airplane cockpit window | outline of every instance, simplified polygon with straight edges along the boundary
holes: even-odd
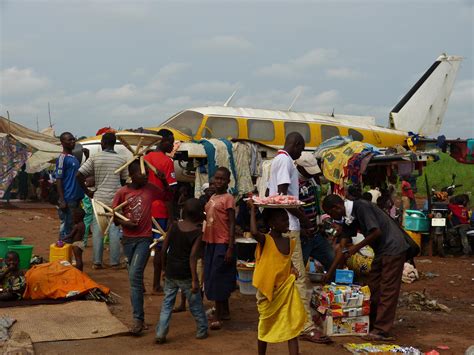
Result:
[[[310,143],[311,139],[311,135],[309,126],[305,123],[291,122],[285,122],[284,127],[285,125],[285,136],[292,132],[297,132],[301,134],[304,138],[306,143]]]
[[[336,136],[340,135],[339,129],[335,126],[327,125],[321,125],[321,142],[333,137]]]
[[[349,129],[348,131],[348,135],[351,136],[354,141],[358,141],[362,142],[364,138],[363,134],[358,131],[354,129]]]
[[[248,138],[252,140],[261,141],[265,141],[270,142],[274,140],[275,136],[274,124],[272,121],[258,120],[250,119],[247,121],[248,127]]]
[[[165,125],[180,131],[185,134],[192,136],[192,137],[196,135],[199,128],[201,124],[203,116],[202,114],[194,111],[184,111],[171,118]]]
[[[239,136],[238,123],[236,119],[229,117],[208,117],[206,124],[201,133],[203,137],[208,138],[236,138]]]

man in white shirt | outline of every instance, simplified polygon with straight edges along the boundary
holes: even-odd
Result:
[[[287,135],[283,150],[279,150],[277,156],[273,159],[271,167],[270,178],[268,184],[269,194],[274,195],[278,194],[289,195],[299,198],[299,177],[295,162],[300,157],[305,146],[305,142],[303,136],[297,132],[292,132]],[[324,343],[328,341],[328,337],[323,337],[317,332],[312,319],[306,285],[306,273],[301,246],[300,233],[304,235],[312,235],[316,226],[312,225],[301,209],[288,209],[289,221],[289,237],[296,240],[296,245],[292,257],[292,261],[299,274],[296,283],[299,293],[304,305],[307,316],[307,319],[300,339],[318,343]]]

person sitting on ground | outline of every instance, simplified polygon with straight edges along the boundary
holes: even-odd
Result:
[[[20,261],[18,253],[14,251],[10,251],[6,254],[5,261],[5,265],[0,270],[0,283],[1,287],[0,294],[0,301],[11,301],[20,300],[23,294],[26,287],[26,280],[23,272],[19,268],[19,263]]]
[[[130,220],[126,221],[115,217],[114,222],[121,225],[123,230],[123,236],[122,243],[125,255],[128,261],[128,269],[130,284],[130,296],[133,312],[134,323],[130,330],[131,335],[139,335],[145,327],[144,316],[144,290],[143,277],[144,271],[149,255],[149,248],[152,242],[152,202],[158,199],[165,201],[171,200],[172,196],[165,175],[158,170],[156,176],[161,179],[163,185],[162,189],[153,184],[148,183],[147,174],[147,169],[145,169],[145,174],[142,173],[139,160],[135,160],[129,165],[128,170],[131,179],[131,183],[118,190],[113,200],[112,207],[114,208],[126,201],[129,203],[122,208],[123,215]]]
[[[236,276],[236,257],[234,252],[235,230],[235,202],[233,196],[227,192],[231,174],[227,168],[223,167],[219,167],[214,176],[214,180],[216,192],[210,199],[205,208],[206,214],[206,222],[203,240],[205,242],[204,267],[204,283],[206,296],[208,300],[215,301],[215,313],[209,327],[213,330],[221,329],[223,320],[230,320],[229,300],[231,293],[235,290]]]
[[[452,197],[449,202],[448,207],[452,214],[451,217],[451,221],[453,225],[458,231],[461,238],[461,242],[463,249],[463,255],[471,255],[472,250],[467,232],[471,229],[469,218],[469,196],[466,194],[462,194]]]
[[[202,234],[202,223],[204,219],[204,212],[198,199],[193,198],[188,200],[184,203],[183,210],[183,220],[172,224],[163,245],[162,252],[162,270],[164,270],[164,295],[159,322],[156,327],[156,342],[160,344],[164,343],[169,329],[169,325],[178,290],[188,299],[189,304],[189,308],[196,322],[197,330],[196,339],[205,339],[208,335],[208,323],[201,297],[197,272],[197,260],[201,246]]]
[[[85,211],[81,208],[75,208],[72,213],[73,217],[73,227],[71,232],[64,240],[65,243],[72,244],[72,249],[76,263],[76,268],[83,272],[83,265],[82,254],[84,249],[84,244],[85,222],[84,224]]]
[[[289,218],[285,209],[264,209],[263,216],[265,223],[271,230],[267,235],[258,231],[256,217],[256,208],[251,199],[249,204],[251,208],[251,219],[250,226],[252,236],[257,240],[256,259],[252,285],[257,288],[257,306],[259,314],[258,335],[258,355],[266,354],[267,343],[274,343],[288,341],[289,354],[295,355],[299,354],[298,345],[298,337],[303,330],[306,319],[306,314],[304,306],[295,283],[298,274],[292,263],[291,257],[296,245],[296,240],[284,237],[283,234],[289,231]]]

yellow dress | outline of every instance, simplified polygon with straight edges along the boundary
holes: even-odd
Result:
[[[258,336],[259,340],[271,343],[283,342],[297,337],[303,329],[306,319],[306,315],[303,304],[295,284],[296,277],[291,273],[291,256],[295,247],[295,240],[290,240],[290,253],[287,255],[282,254],[278,249],[273,239],[270,235],[266,235],[263,251],[259,243],[256,252],[256,261],[253,279],[253,285],[258,289],[257,296],[257,305],[259,313]]]

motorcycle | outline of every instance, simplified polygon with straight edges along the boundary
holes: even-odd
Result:
[[[428,204],[429,216],[431,219],[431,230],[430,232],[433,243],[438,256],[445,257],[445,246],[451,246],[454,239],[448,236],[448,223],[447,223],[450,212],[448,206],[450,197],[454,195],[455,189],[462,186],[461,184],[455,185],[456,174],[453,174],[451,184],[438,191],[434,188],[429,189],[428,181],[425,175],[425,179],[427,190],[429,194],[428,199]]]

